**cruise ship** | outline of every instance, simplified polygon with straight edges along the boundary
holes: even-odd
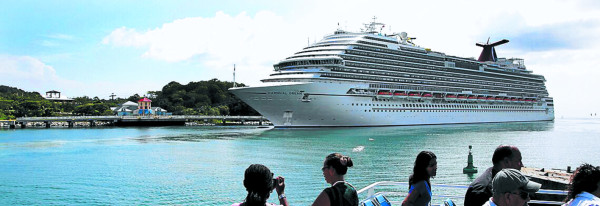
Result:
[[[414,38],[408,36],[405,32],[389,34],[381,33],[385,24],[376,22],[375,19],[366,25],[359,33],[338,29],[332,34],[275,64],[273,73],[256,86],[231,88],[230,91],[272,122],[275,127],[310,127],[424,125],[443,124],[542,121],[554,121],[554,104],[545,86],[545,78],[526,69],[523,58],[498,58],[494,48],[509,41],[503,40],[492,43],[476,43],[483,48],[478,59],[458,57],[418,46],[413,43]]]

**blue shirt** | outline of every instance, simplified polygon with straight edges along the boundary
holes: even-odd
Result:
[[[576,195],[576,197],[565,204],[563,205],[566,206],[600,206],[600,198],[597,197],[590,193],[584,191]]]

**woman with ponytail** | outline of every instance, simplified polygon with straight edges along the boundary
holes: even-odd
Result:
[[[276,204],[268,203],[267,204],[267,200],[274,189],[276,189],[279,199],[280,204],[284,206],[288,206],[287,198],[285,196],[284,191],[285,187],[284,178],[280,176],[274,179],[273,174],[266,166],[259,164],[252,164],[246,169],[243,182],[246,189],[248,193],[244,202],[240,203],[236,203],[231,206],[273,206]]]
[[[332,153],[326,157],[322,169],[323,175],[327,183],[331,184],[331,187],[324,189],[314,202],[312,206],[337,206],[341,205],[346,206],[358,206],[358,196],[355,188],[350,184],[344,180],[344,175],[346,174],[348,167],[352,167],[353,163],[350,157],[342,155],[338,153]]]

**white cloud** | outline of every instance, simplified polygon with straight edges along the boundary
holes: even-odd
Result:
[[[22,56],[0,55],[0,84],[15,87],[29,91],[35,91],[42,92],[59,88],[82,88],[78,83],[68,80],[63,79],[56,74],[56,70],[52,67],[35,58],[28,56]]]
[[[271,12],[258,12],[254,17],[248,16],[245,12],[235,16],[230,16],[222,12],[217,12],[215,16],[210,18],[194,17],[180,19],[164,24],[159,28],[141,32],[134,29],[123,27],[117,29],[103,39],[102,43],[118,46],[137,47],[143,47],[148,49],[142,56],[151,58],[174,62],[189,60],[201,56],[204,61],[213,66],[219,65],[224,61],[231,63],[236,61],[261,62],[272,59],[268,50],[280,46],[278,40],[285,39],[279,35],[287,34],[288,28],[282,18]]]
[[[234,17],[218,11],[215,16],[210,18],[196,17],[190,17],[163,24],[161,27],[145,31],[138,31],[134,29],[123,27],[116,29],[102,40],[102,44],[123,47],[133,47],[146,49],[142,57],[161,60],[169,62],[190,62],[199,68],[197,80],[215,78],[223,80],[232,81],[233,64],[237,64],[238,80],[255,83],[260,79],[267,76],[272,69],[272,65],[302,47],[306,36],[296,31],[302,28],[294,28],[280,16],[272,12],[263,11],[250,16],[243,12]]]

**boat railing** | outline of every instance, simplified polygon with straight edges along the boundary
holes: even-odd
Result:
[[[387,197],[393,205],[401,205],[403,200],[407,195],[409,186],[408,182],[382,181],[380,182],[376,182],[357,191],[360,200],[363,202],[381,194]],[[450,199],[457,205],[463,205],[465,193],[469,185],[434,184],[432,184],[432,193],[433,195],[431,205],[444,205],[444,200]],[[557,190],[550,190],[542,189],[537,192],[537,194],[558,195],[567,195],[567,191]],[[539,200],[531,200],[529,204],[546,205],[561,205],[565,202]]]

